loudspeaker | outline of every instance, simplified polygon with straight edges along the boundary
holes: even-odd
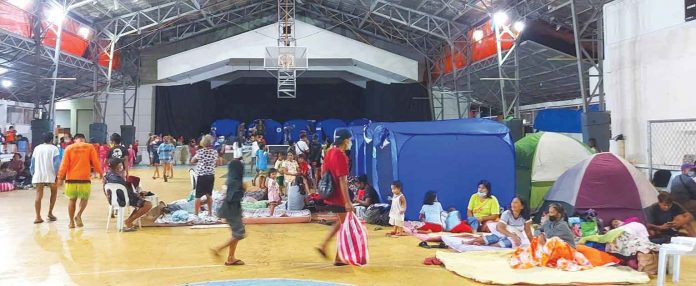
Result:
[[[93,123],[89,125],[90,136],[90,140],[94,140],[95,141],[91,143],[98,143],[103,144],[107,143],[107,125],[103,123]]]
[[[45,119],[36,119],[31,121],[31,132],[32,138],[31,136],[32,145],[37,146],[42,143],[44,134],[48,132],[52,132],[51,124],[51,120]]]
[[[611,132],[610,127],[611,122],[610,113],[605,111],[600,112],[588,112],[582,114],[582,124],[583,140],[586,144],[590,138],[594,138],[600,151],[608,152],[610,147]]]
[[[131,125],[121,125],[120,127],[121,133],[121,137],[122,143],[124,146],[128,146],[134,142],[135,138],[135,134],[136,130],[135,126]]]
[[[521,119],[510,119],[512,120],[504,121],[504,124],[510,129],[510,133],[509,133],[513,142],[513,143],[518,141],[519,140],[524,137],[525,133],[524,129],[523,120]]]

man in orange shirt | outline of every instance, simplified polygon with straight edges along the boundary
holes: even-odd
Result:
[[[66,184],[64,191],[69,200],[68,210],[70,223],[68,228],[83,227],[81,216],[87,205],[91,192],[91,170],[92,168],[99,173],[100,180],[103,176],[102,171],[98,158],[97,153],[92,145],[85,143],[85,136],[82,134],[77,134],[73,137],[75,143],[70,145],[65,149],[62,161],[58,175],[58,186],[62,185],[65,180]],[[78,197],[80,200],[80,210],[75,217],[76,204]]]
[[[17,132],[14,127],[15,126],[9,126],[9,128],[5,133],[4,135],[6,144],[6,150],[8,154],[11,154],[16,152],[16,136]]]

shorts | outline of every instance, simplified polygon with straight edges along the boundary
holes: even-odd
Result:
[[[433,223],[426,223],[421,227],[417,229],[420,231],[425,231],[438,232],[442,232],[443,230],[443,229],[442,225]]]
[[[345,213],[347,212],[344,206],[334,205],[328,205],[323,208],[327,211],[335,213]]]
[[[212,197],[212,193],[214,186],[214,179],[215,179],[214,175],[205,175],[201,176],[198,176],[196,180],[196,185],[195,198],[199,199],[200,198],[205,195],[207,195],[209,199],[210,198]]]
[[[162,164],[171,164],[173,163],[173,159],[159,159],[158,161]]]
[[[67,197],[72,200],[77,199],[85,199],[83,200],[89,199],[91,192],[91,183],[66,183],[64,192]]]
[[[242,221],[242,209],[240,201],[234,201],[232,202],[228,202],[229,206],[228,210],[229,210],[230,214],[226,217],[227,222],[230,227],[232,233],[232,237],[237,240],[243,240],[246,236],[245,227]]]
[[[284,176],[278,176],[277,175],[276,180],[279,186],[284,186]]]

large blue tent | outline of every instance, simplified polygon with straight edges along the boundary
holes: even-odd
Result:
[[[342,120],[338,119],[328,119],[317,122],[315,126],[317,135],[319,134],[322,143],[325,138],[331,143],[333,143],[333,139],[334,131],[338,128],[346,127],[346,123]]]
[[[303,131],[309,135],[311,129],[311,124],[309,121],[301,119],[293,119],[295,120],[290,120],[284,123],[283,126],[285,128],[290,128],[291,130],[290,135],[290,139],[294,142],[300,141],[299,140],[300,135]]]
[[[401,180],[408,205],[406,215],[407,219],[417,219],[424,194],[430,190],[436,191],[444,207],[453,206],[463,213],[467,207],[469,199],[477,190],[477,183],[484,179],[491,182],[493,195],[497,197],[502,207],[509,204],[515,193],[514,146],[509,135],[509,129],[504,125],[487,119],[462,119],[456,120],[421,122],[382,123],[375,124],[371,137],[373,151],[372,160],[372,181],[383,201],[391,195],[390,184],[395,180]]]
[[[223,136],[227,138],[230,137],[235,137],[237,134],[237,130],[239,126],[240,121],[232,119],[221,119],[214,121],[211,125],[211,129],[215,128],[215,136]]]
[[[357,177],[366,173],[365,145],[364,131],[365,127],[361,126],[352,126],[350,127],[345,127],[337,128],[336,131],[343,129],[346,129],[350,131],[352,135],[352,147],[350,151],[350,157],[351,165],[350,174]]]
[[[365,118],[358,118],[360,119],[355,119],[347,124],[349,125],[347,126],[362,126],[362,127],[366,126],[370,124],[370,120]]]
[[[282,124],[274,120],[270,119],[263,119],[264,125],[264,138],[267,144],[274,145],[278,144],[282,144],[283,134],[283,128]],[[254,120],[247,126],[251,129],[256,127],[256,122],[259,120]]]

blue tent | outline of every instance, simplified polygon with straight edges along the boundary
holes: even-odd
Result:
[[[347,125],[350,126],[366,126],[370,124],[370,120],[365,118],[360,118],[352,121]]]
[[[373,134],[376,127],[380,126],[381,123],[371,123],[365,127],[363,133],[363,137],[364,145],[363,150],[365,161],[364,168],[365,166],[365,173],[368,178],[369,183],[377,188],[374,183],[373,168],[373,154],[374,150],[373,145],[374,140],[373,139]],[[385,202],[382,198],[380,201]]]
[[[329,143],[333,143],[334,131],[338,128],[346,127],[346,123],[339,119],[328,119],[317,122],[315,126],[316,128],[316,133],[319,134],[320,141],[323,142],[324,139],[328,139]]]
[[[284,123],[283,126],[285,128],[292,128],[292,131],[290,133],[290,139],[294,142],[300,141],[299,140],[299,138],[302,131],[306,132],[309,135],[311,128],[311,124],[309,121],[300,119],[296,119],[294,120],[290,120]]]
[[[352,135],[352,147],[350,151],[350,156],[351,166],[350,175],[357,177],[361,175],[366,174],[365,145],[364,131],[365,127],[361,126],[353,126],[349,127],[345,127],[337,128],[336,131],[343,129],[346,129],[350,131]]]
[[[270,119],[263,119],[265,131],[264,129],[264,138],[267,144],[273,145],[282,144],[283,134],[283,128],[282,124],[274,120]],[[248,128],[255,128],[257,120],[255,120],[248,124]]]
[[[390,184],[395,180],[399,180],[403,183],[404,191],[408,204],[406,217],[413,220],[417,219],[425,192],[432,190],[437,191],[439,200],[444,207],[453,206],[463,213],[467,208],[469,199],[477,190],[477,184],[482,178],[491,182],[493,195],[496,196],[502,206],[508,205],[515,194],[514,146],[509,135],[509,129],[504,125],[487,119],[462,119],[456,120],[421,122],[382,123],[376,125],[372,133],[373,164],[373,185],[379,193],[383,201],[391,195]]]
[[[581,121],[582,113],[582,109],[574,108],[554,108],[550,109],[538,110],[534,123],[534,128],[540,131],[568,133],[582,133],[582,125]],[[599,111],[599,106],[595,103],[594,105],[590,105],[588,111]]]
[[[223,136],[227,138],[236,136],[238,127],[239,127],[240,121],[232,119],[220,119],[212,122],[211,129],[215,127],[215,132],[216,136]]]

